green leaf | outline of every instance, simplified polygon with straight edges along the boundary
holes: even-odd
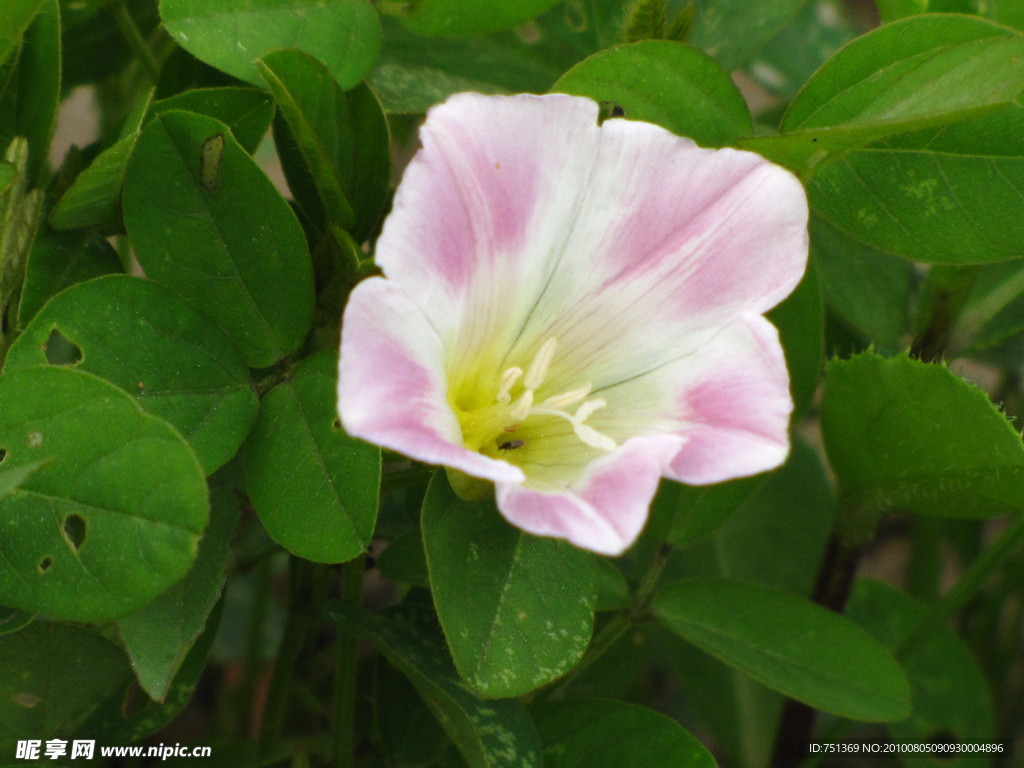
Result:
[[[915,648],[903,664],[912,688],[913,713],[908,719],[888,724],[891,739],[901,742],[928,742],[938,733],[950,734],[955,740],[981,742],[994,740],[996,719],[985,674],[967,644],[946,625],[935,628],[927,642]],[[888,648],[894,651],[928,613],[928,606],[880,582],[859,580],[853,588],[847,608],[848,615],[863,626]],[[979,763],[974,755],[940,761],[952,768],[968,768]]]
[[[186,577],[143,608],[118,620],[117,627],[140,685],[152,700],[164,703],[176,675],[197,639],[202,633],[224,585],[225,574],[239,517],[239,499],[234,486],[219,479],[211,481],[211,511],[210,524],[199,546],[195,562]]]
[[[99,154],[91,164],[79,174],[51,212],[49,221],[56,229],[64,229],[104,225],[119,221],[122,189],[127,164],[136,144],[142,124],[141,114],[138,125],[124,133],[122,138]],[[209,88],[188,91],[157,102],[142,113],[148,118],[171,110],[184,110],[213,117],[227,124],[234,136],[250,154],[254,152],[268,128],[274,112],[272,102],[264,92],[249,88]]]
[[[4,64],[9,56],[15,51],[21,40],[23,34],[43,5],[44,0],[7,0],[4,14],[0,19],[0,65]]]
[[[380,742],[392,765],[436,765],[451,742],[442,728],[409,681],[404,676],[388,663],[380,661],[373,671],[373,691],[374,723],[379,732]]]
[[[78,731],[88,738],[99,737],[105,744],[131,744],[163,728],[176,718],[191,700],[206,666],[207,657],[220,625],[224,602],[218,602],[207,619],[205,628],[192,645],[174,677],[162,701],[149,700],[132,679],[122,690],[117,690],[103,702]],[[144,700],[140,708],[127,708],[126,702]]]
[[[35,366],[0,376],[0,402],[17,403],[19,407],[0,411],[0,447],[4,449],[3,467],[14,468],[52,457],[53,462],[33,473],[19,488],[0,500],[0,519],[4,528],[0,543],[0,603],[69,620],[99,621],[120,616],[140,607],[183,577],[193,563],[198,539],[207,522],[207,495],[202,470],[184,440],[162,420],[147,414],[124,392],[88,373],[55,366]]]
[[[381,48],[381,29],[376,13],[368,0],[324,0],[314,3],[304,0],[160,0],[160,11],[163,24],[176,42],[199,59],[234,76],[258,86],[263,83],[255,61],[276,48],[294,47],[313,55],[325,64],[342,87],[348,89],[359,83],[375,64]]]
[[[914,267],[911,263],[880,252],[866,245],[857,242],[833,227],[820,217],[814,216],[810,221],[811,249],[814,263],[821,277],[823,292],[830,309],[852,331],[883,349],[898,350],[909,344],[911,329],[911,301],[916,291],[917,279]]]
[[[183,112],[166,112],[153,119],[142,132],[128,167],[124,190],[124,220],[145,274],[187,296],[227,332],[250,367],[267,367],[298,347],[310,326],[313,309],[312,268],[304,236],[292,211],[257,165],[233,137],[225,124],[207,117]]]
[[[699,51],[684,44],[662,40],[647,40],[623,45],[597,53],[574,66],[554,86],[552,90],[587,97],[621,107],[628,118],[657,123],[679,135],[689,137],[702,146],[721,147],[752,131],[751,117],[743,97],[726,73],[715,61]]]
[[[533,723],[523,706],[515,700],[481,699],[466,689],[453,667],[440,632],[426,612],[405,608],[391,609],[375,616],[368,615],[349,604],[340,601],[328,604],[327,615],[340,624],[343,630],[377,647],[387,660],[408,678],[460,751],[469,768],[505,768],[512,765],[522,768],[539,768],[542,763],[540,741]]]
[[[929,4],[929,0],[876,0],[876,4],[883,22],[890,22],[910,16],[921,14],[926,12]]]
[[[768,478],[767,473],[705,486],[692,486],[674,482],[663,482],[655,499],[653,516],[670,518],[672,522],[666,540],[678,547],[687,547],[704,539],[715,531],[724,521],[744,504]]]
[[[0,195],[4,195],[14,182],[17,176],[17,171],[15,166],[9,162],[0,161]]]
[[[848,360],[835,360],[828,364],[822,408],[822,430],[831,465],[837,475],[843,504],[873,517],[897,510],[948,517],[983,518],[1021,511],[1024,506],[1024,448],[1017,432],[984,394],[942,365],[919,362],[904,355],[888,360],[868,351]]]
[[[716,768],[717,764],[711,754],[697,739],[671,718],[653,710],[626,702],[596,699],[548,702],[530,709],[544,745],[544,763],[547,768],[619,768],[625,766],[643,766],[647,768]]]
[[[19,326],[24,328],[50,298],[69,286],[100,276],[121,271],[121,262],[116,252],[106,240],[86,232],[67,233],[54,231],[42,226],[37,234],[27,260],[25,281],[23,285],[19,307]]]
[[[0,752],[9,757],[14,756],[17,740],[29,739],[68,738],[105,698],[124,687],[132,675],[123,654],[116,645],[85,628],[38,620],[18,633],[0,636]]]
[[[259,64],[318,190],[320,202],[326,221],[354,233],[360,243],[374,231],[387,200],[390,158],[388,127],[376,98],[366,85],[360,85],[348,93],[343,92],[323,65],[300,51],[289,49],[268,55]]]
[[[39,6],[39,11],[25,32],[19,55],[0,68],[0,150],[5,149],[16,135],[24,137],[29,141],[29,157],[27,178],[31,186],[39,185],[45,172],[50,142],[56,121],[60,92],[61,39],[60,34],[60,12],[58,0],[47,0]],[[17,5],[25,5],[19,0]]]
[[[1024,36],[977,18],[953,15],[925,15],[882,26],[844,46],[816,72],[790,105],[782,122],[783,135],[752,140],[748,145],[779,161],[801,170],[812,168],[830,155],[888,136],[957,122],[1014,104],[1024,84]]]
[[[424,546],[431,586],[440,621],[459,672],[467,682],[486,696],[515,696],[534,689],[562,675],[578,661],[589,644],[592,633],[595,599],[593,555],[556,539],[536,537],[511,526],[501,517],[492,499],[468,503],[457,498],[441,473],[436,473],[424,500],[422,524]]]
[[[557,4],[560,0],[491,0],[485,4],[475,0],[419,0],[411,4],[411,10],[401,17],[402,24],[419,35],[450,36],[481,34],[509,28],[535,17]]]
[[[254,154],[270,126],[274,111],[273,102],[267,93],[259,89],[235,87],[219,87],[189,90],[155,102],[151,109],[151,116],[171,111],[186,111],[208,116],[226,124],[235,138],[249,154]]]
[[[99,154],[76,178],[51,211],[49,219],[50,225],[59,230],[99,226],[114,228],[120,214],[121,193],[126,167],[138,137],[138,133],[133,133],[121,139]]]
[[[708,578],[679,581],[660,589],[652,605],[655,615],[679,636],[769,687],[820,710],[856,720],[875,721],[901,720],[910,714],[910,690],[904,674],[885,648],[852,621],[791,593],[754,584],[723,579]]]
[[[1017,138],[1024,132],[1024,108],[1015,104],[991,114],[946,127],[928,129],[889,138],[842,156],[813,175],[807,187],[812,208],[840,229],[882,251],[910,259],[941,264],[975,264],[1008,260],[1024,256],[1024,221],[1016,214],[1024,202],[1024,150]],[[1024,62],[1024,49],[1018,57]]]
[[[696,0],[694,4],[696,12],[688,41],[715,58],[725,70],[730,71],[743,65],[780,30],[807,0],[775,0],[771,2],[750,2],[746,0]]]
[[[379,449],[347,435],[341,428],[336,412],[336,355],[324,351],[305,360],[290,379],[274,388],[261,402],[258,418],[246,444],[245,459],[248,492],[255,509],[271,537],[295,555],[318,562],[341,563],[367,551],[375,526],[379,492],[381,462]]]
[[[81,360],[76,367],[106,379],[136,398],[140,407],[172,424],[190,443],[208,474],[235,455],[257,414],[257,401],[248,372],[225,334],[184,300],[154,281],[123,275],[109,275],[72,286],[48,301],[9,350],[5,372],[50,362],[52,337],[56,333],[78,348]]]

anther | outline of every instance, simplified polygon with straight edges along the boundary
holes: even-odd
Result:
[[[532,361],[523,382],[524,386],[527,390],[537,390],[545,379],[551,362],[554,356],[557,346],[557,341],[553,336],[545,342],[538,351]]]

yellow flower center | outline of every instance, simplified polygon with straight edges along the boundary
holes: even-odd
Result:
[[[506,455],[525,446],[527,440],[516,435],[527,421],[534,417],[555,417],[570,423],[576,437],[585,445],[607,451],[616,448],[616,442],[584,422],[593,414],[608,404],[603,398],[586,399],[591,391],[591,383],[546,398],[538,402],[536,393],[544,383],[557,348],[557,340],[551,337],[538,350],[525,373],[521,368],[513,366],[503,371],[494,398],[484,397],[482,406],[465,409],[455,406],[466,447],[471,450],[490,455]],[[575,406],[573,413],[567,410]]]

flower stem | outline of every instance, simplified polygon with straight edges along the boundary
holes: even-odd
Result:
[[[341,632],[338,639],[335,687],[333,732],[334,746],[334,765],[338,768],[355,768],[355,732],[354,725],[357,679],[357,640],[352,634]],[[361,601],[363,577],[366,557],[364,553],[343,566],[342,598],[358,605]]]

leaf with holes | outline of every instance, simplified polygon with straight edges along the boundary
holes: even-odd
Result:
[[[459,750],[469,768],[539,768],[542,764],[540,742],[535,726],[523,706],[516,700],[482,699],[467,689],[453,667],[442,637],[431,614],[406,605],[374,615],[367,614],[347,602],[337,601],[327,605],[327,615],[340,624],[342,630],[375,646],[388,661],[408,678]]]
[[[17,740],[66,738],[106,699],[124,689],[131,678],[131,672],[120,649],[110,641],[85,628],[38,620],[20,632],[0,637],[0,753],[14,756]]]
[[[752,121],[744,99],[725,71],[710,57],[687,45],[665,40],[645,40],[602,51],[582,61],[567,72],[553,87],[553,91],[588,97],[600,102],[609,102],[622,108],[627,118],[652,122],[693,140],[702,146],[719,147],[731,144],[735,139],[752,132]]]
[[[379,448],[347,436],[340,427],[334,407],[336,383],[336,355],[324,352],[308,358],[296,369],[291,379],[275,387],[261,402],[259,414],[245,447],[246,486],[254,507],[271,537],[295,555],[318,562],[339,563],[352,559],[367,550],[375,526],[379,491],[381,462]]]
[[[36,366],[0,375],[0,402],[19,404],[17,408],[0,409],[0,443],[4,468],[17,468],[51,457],[52,462],[34,472],[18,488],[0,500],[0,604],[68,620],[103,621],[136,610],[183,577],[194,560],[198,541],[207,521],[207,492],[202,469],[184,439],[163,421],[144,412],[128,394],[89,373],[55,366]]]
[[[226,335],[185,301],[166,288],[149,280],[123,275],[110,275],[71,286],[46,303],[8,352],[5,372],[50,362],[56,334],[78,349],[78,367],[112,382],[136,398],[142,407],[176,427],[189,441],[208,474],[227,461],[236,453],[256,416],[258,401],[251,387],[249,374]]]
[[[138,259],[146,275],[186,296],[223,328],[251,367],[268,367],[299,346],[311,325],[313,310],[312,267],[303,232],[292,210],[223,122],[191,113],[172,111],[157,116],[143,129],[128,167],[123,194],[124,220]]]
[[[376,61],[381,48],[381,31],[376,12],[368,0],[322,0],[312,3],[307,0],[160,0],[160,12],[164,26],[177,43],[197,58],[232,75],[258,86],[263,84],[255,61],[273,50],[288,47],[298,48],[320,59],[328,68],[343,88],[350,88],[360,82]]]
[[[590,643],[596,602],[594,555],[556,539],[536,537],[510,525],[503,519],[492,500],[465,502],[456,497],[442,472],[435,475],[423,504],[423,538],[431,586],[440,620],[458,670],[474,688],[489,696],[513,696],[526,693],[562,675],[578,661]]]

